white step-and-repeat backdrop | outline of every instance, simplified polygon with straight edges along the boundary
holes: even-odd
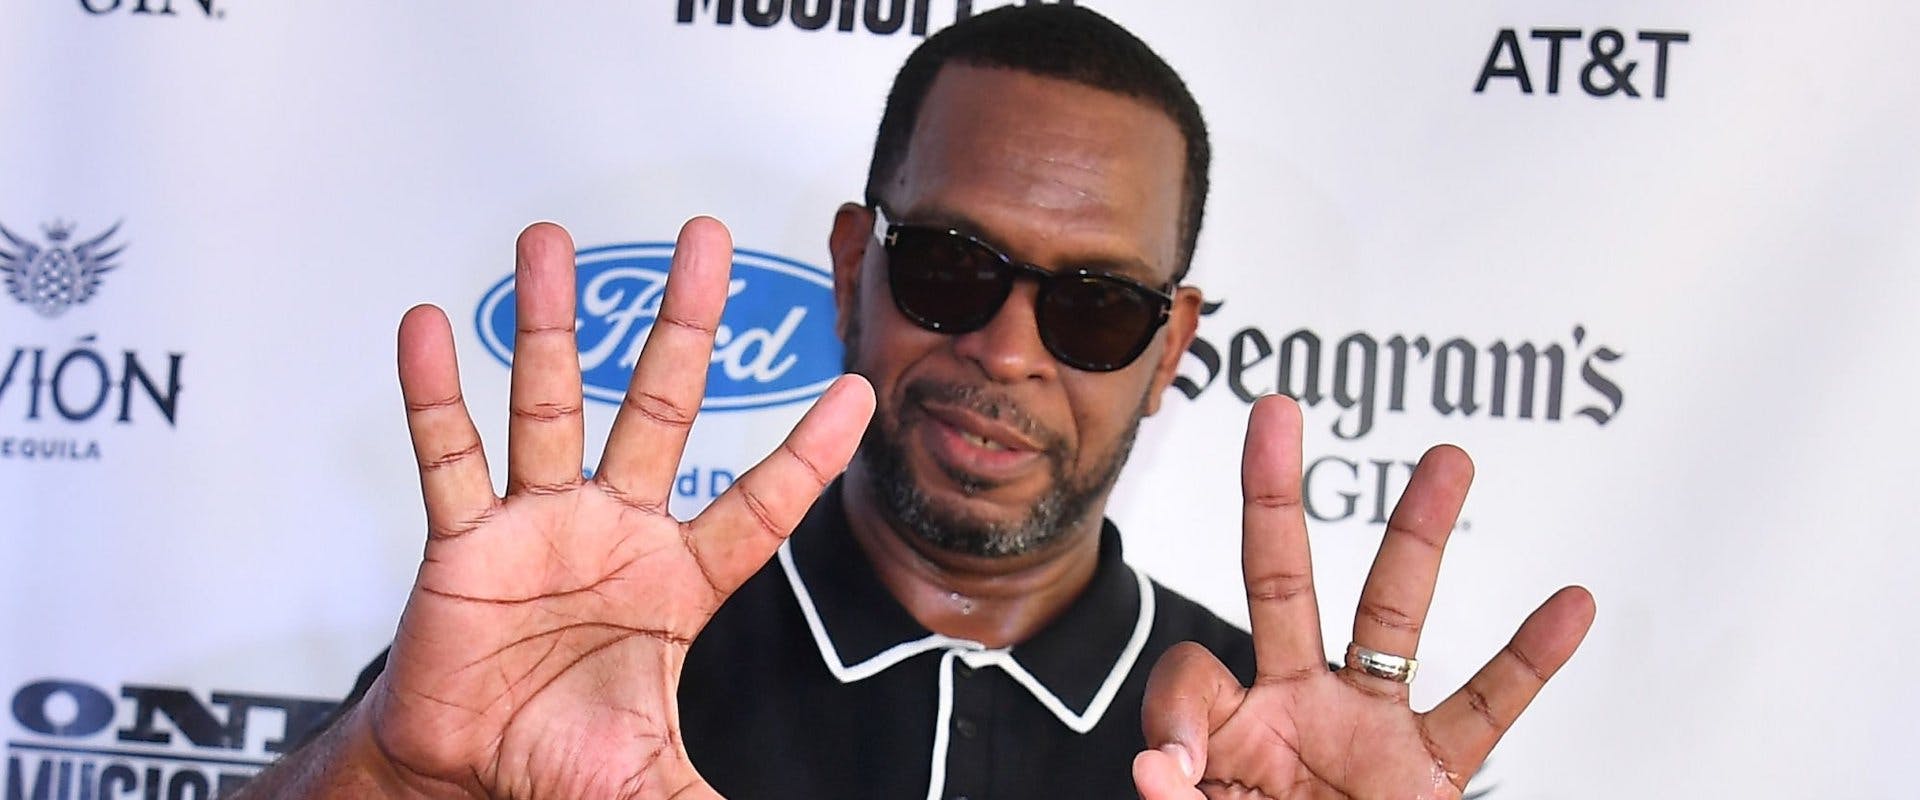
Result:
[[[1236,460],[1247,403],[1276,390],[1307,404],[1310,511],[1330,644],[1341,641],[1383,518],[1422,449],[1444,439],[1475,454],[1480,478],[1447,558],[1415,700],[1431,704],[1479,666],[1533,605],[1562,583],[1591,586],[1601,610],[1586,646],[1496,753],[1497,798],[1911,797],[1920,715],[1914,398],[1920,390],[1920,12],[1910,3],[1475,2],[1449,4],[1082,0],[1136,30],[1187,76],[1215,131],[1215,189],[1193,276],[1212,302],[1171,403],[1147,426],[1114,508],[1135,563],[1239,621]],[[5,798],[202,798],[250,773],[325,711],[390,635],[420,550],[422,518],[392,365],[393,326],[410,303],[437,302],[456,320],[469,398],[500,464],[507,373],[495,329],[515,232],[537,218],[569,225],[587,278],[613,265],[658,263],[683,218],[711,212],[733,226],[746,282],[676,499],[691,512],[772,444],[836,368],[824,244],[835,204],[858,197],[883,96],[895,67],[923,35],[1004,0],[597,0],[565,3],[216,0],[2,0],[0,15],[0,257],[18,266],[0,306],[0,681]],[[583,346],[591,385],[615,390],[643,318],[592,312]],[[590,439],[604,435],[613,405],[591,407]]]

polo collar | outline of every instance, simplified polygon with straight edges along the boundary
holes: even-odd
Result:
[[[839,482],[826,491],[776,556],[827,668],[843,684],[867,679],[922,653],[944,651],[971,668],[1000,667],[1070,729],[1084,734],[1097,724],[1137,660],[1151,630],[1155,608],[1149,579],[1124,563],[1118,529],[1109,521],[1103,521],[1097,566],[1088,588],[1055,620],[1029,640],[1008,648],[989,648],[981,643],[934,633],[921,626],[885,588],[850,533]]]

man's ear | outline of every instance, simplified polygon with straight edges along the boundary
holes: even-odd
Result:
[[[1203,295],[1199,289],[1191,286],[1179,286],[1175,291],[1167,322],[1161,334],[1166,337],[1166,347],[1159,352],[1147,401],[1146,414],[1151,415],[1158,411],[1162,397],[1176,376],[1179,364],[1196,335]]]
[[[851,328],[851,321],[857,312],[860,270],[867,248],[873,240],[874,212],[864,206],[850,202],[841,204],[835,214],[829,240],[832,264],[836,314],[835,331],[844,344]]]

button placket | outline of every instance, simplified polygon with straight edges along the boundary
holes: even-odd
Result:
[[[945,722],[948,735],[947,741],[946,796],[951,800],[965,797],[971,800],[983,800],[989,795],[993,777],[990,736],[996,682],[984,670],[995,663],[991,654],[970,650],[953,652],[953,660],[949,665],[952,690],[949,700],[950,717]]]

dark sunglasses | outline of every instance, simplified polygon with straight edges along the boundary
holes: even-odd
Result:
[[[874,235],[887,251],[890,292],[900,312],[927,330],[956,335],[981,329],[995,317],[1009,295],[1016,278],[1029,277],[1038,283],[1035,314],[1039,337],[1045,348],[1060,362],[1080,370],[1099,372],[1118,370],[1139,357],[1170,313],[1172,284],[1160,291],[1122,276],[1083,269],[1051,271],[1012,258],[973,236],[946,227],[893,222],[876,206]]]

